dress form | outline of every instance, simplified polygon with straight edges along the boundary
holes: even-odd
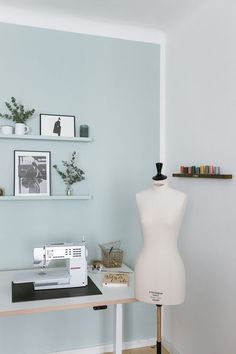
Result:
[[[179,231],[185,210],[186,202],[186,195],[169,187],[165,176],[159,174],[159,179],[158,176],[153,177],[153,185],[150,189],[140,192],[136,196],[136,200],[139,213],[143,237],[143,247],[136,263],[135,270],[136,299],[148,303],[159,305],[175,305],[180,304],[184,301],[185,295],[185,271],[183,262],[179,254],[177,246],[177,240]],[[162,167],[162,163],[161,166],[157,166],[158,170]]]

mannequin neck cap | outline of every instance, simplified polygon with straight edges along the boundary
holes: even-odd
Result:
[[[168,187],[168,183],[167,179],[163,180],[153,180],[153,188],[155,189],[159,188],[157,189],[161,188],[159,189],[163,188]]]

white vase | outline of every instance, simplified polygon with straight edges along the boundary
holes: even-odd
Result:
[[[18,135],[24,135],[28,133],[30,129],[29,128],[28,126],[23,123],[16,123],[15,126],[15,134]]]
[[[66,195],[68,196],[72,196],[73,191],[72,190],[72,186],[71,185],[67,185],[66,188]]]

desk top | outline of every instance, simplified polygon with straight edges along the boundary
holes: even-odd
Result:
[[[8,316],[22,314],[27,314],[41,312],[55,311],[89,307],[114,304],[130,303],[136,301],[134,294],[134,274],[128,266],[123,265],[122,270],[130,272],[129,275],[129,287],[102,287],[102,279],[104,275],[104,272],[97,272],[89,271],[88,275],[103,294],[98,295],[82,296],[56,299],[33,301],[16,303],[12,303],[12,281],[33,271],[32,269],[26,270],[0,271],[0,316]],[[119,271],[120,267],[116,269],[112,271]],[[38,269],[34,269],[36,273],[40,270]]]

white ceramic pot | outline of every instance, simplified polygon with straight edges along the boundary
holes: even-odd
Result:
[[[30,130],[28,126],[23,123],[16,123],[15,126],[15,134],[18,135],[23,135],[27,134]]]
[[[4,125],[0,126],[0,133],[5,135],[9,135],[13,133],[13,126],[9,125]]]

